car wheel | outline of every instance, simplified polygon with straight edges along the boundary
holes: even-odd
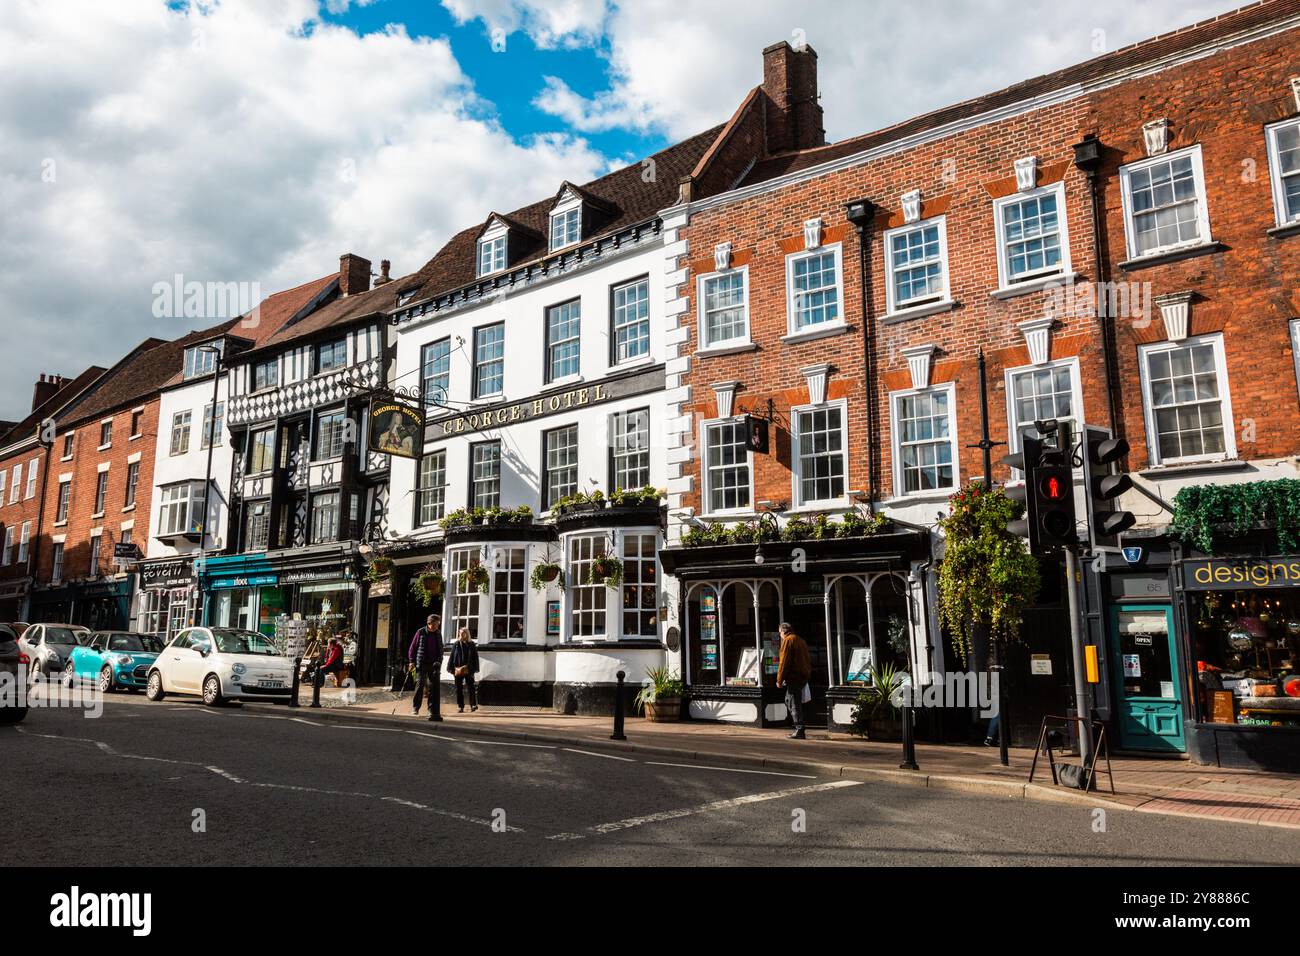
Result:
[[[220,706],[223,702],[220,681],[216,674],[211,674],[205,679],[203,685],[202,694],[205,704],[213,707]]]
[[[62,684],[64,688],[72,689],[76,685],[77,681],[75,665],[70,661],[66,666],[63,672],[62,679]]]
[[[165,696],[160,671],[154,670],[149,673],[147,681],[146,696],[149,701],[161,701]]]
[[[20,707],[10,707],[0,708],[0,724],[14,724],[22,721],[28,713],[28,706],[22,706]]]
[[[99,689],[104,693],[112,693],[115,689],[115,683],[111,667],[105,666],[101,671],[99,677]]]

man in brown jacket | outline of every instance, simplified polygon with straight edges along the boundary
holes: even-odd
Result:
[[[785,702],[794,724],[794,732],[789,736],[793,739],[806,739],[803,706],[803,692],[811,678],[811,662],[807,645],[788,623],[781,623],[778,630],[781,636],[777,677],[777,687],[785,689]]]

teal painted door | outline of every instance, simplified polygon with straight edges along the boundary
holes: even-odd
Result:
[[[1183,721],[1182,685],[1174,642],[1172,609],[1169,605],[1115,606],[1111,616],[1111,643],[1120,745],[1123,749],[1174,752],[1185,752]]]

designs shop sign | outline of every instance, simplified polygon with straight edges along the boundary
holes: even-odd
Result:
[[[1247,590],[1292,587],[1300,586],[1300,556],[1287,558],[1186,561],[1184,565],[1185,587],[1189,590]]]
[[[467,414],[458,414],[431,421],[425,437],[430,440],[458,434],[501,428],[522,422],[642,393],[663,387],[664,381],[663,365],[636,374],[595,384],[545,394],[516,403],[506,404]]]

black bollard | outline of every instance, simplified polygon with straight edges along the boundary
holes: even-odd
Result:
[[[903,761],[899,764],[900,769],[919,770],[916,760],[913,721],[913,709],[910,703],[903,706],[902,723]]]
[[[620,670],[616,675],[617,681],[616,697],[614,715],[614,731],[610,739],[623,742],[627,739],[624,733],[624,690],[625,672]]]
[[[293,669],[291,685],[292,689],[289,701],[289,706],[295,708],[299,707],[300,676],[302,658],[298,657],[293,660]]]
[[[312,677],[313,683],[312,701],[309,707],[317,709],[321,707],[320,698],[321,687],[324,675],[322,671],[323,660],[318,662]]]

